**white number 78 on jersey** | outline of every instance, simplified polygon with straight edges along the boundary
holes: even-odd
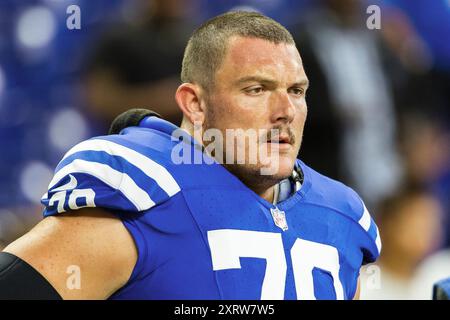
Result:
[[[229,269],[241,269],[240,257],[262,258],[266,260],[266,269],[261,292],[261,300],[280,300],[284,298],[287,264],[281,234],[277,233],[242,230],[224,229],[208,231],[208,240],[211,251],[213,268],[214,271]],[[301,239],[297,239],[290,250],[297,296],[298,300],[306,300],[315,299],[313,276],[312,272],[315,267],[325,270],[331,273],[337,300],[344,298],[342,285],[339,279],[340,263],[337,249],[331,246]]]

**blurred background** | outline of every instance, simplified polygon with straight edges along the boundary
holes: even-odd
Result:
[[[24,233],[41,219],[40,198],[45,192],[56,165],[67,150],[77,143],[92,136],[105,134],[112,118],[132,107],[149,107],[178,125],[182,119],[173,99],[179,80],[183,50],[193,29],[208,18],[230,10],[252,10],[261,12],[284,24],[295,37],[311,86],[307,96],[309,112],[304,141],[299,157],[318,171],[346,183],[361,194],[379,226],[383,244],[382,256],[377,264],[362,271],[362,299],[430,299],[432,282],[450,274],[450,0],[180,0],[20,0],[0,0],[0,249]],[[367,13],[368,5],[377,5],[381,10],[381,29],[370,30],[366,23],[373,12]],[[74,15],[72,4],[79,7],[79,21]]]

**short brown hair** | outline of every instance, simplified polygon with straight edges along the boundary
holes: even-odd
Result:
[[[281,43],[295,44],[292,36],[288,30],[276,21],[259,13],[238,11],[234,12],[229,12],[215,17],[209,20],[195,30],[187,44],[184,54],[182,65],[181,78],[182,82],[198,83],[206,89],[210,89],[214,83],[214,77],[215,73],[220,66],[225,56],[229,38],[233,36],[238,36],[263,39],[272,42],[276,44]]]

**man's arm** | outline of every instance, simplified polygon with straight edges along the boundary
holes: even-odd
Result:
[[[360,277],[358,277],[357,284],[357,288],[355,294],[353,298],[353,300],[359,300],[360,298]]]
[[[137,251],[133,239],[123,224],[120,219],[104,210],[97,208],[86,208],[58,216],[47,217],[26,234],[6,247],[4,251],[14,255],[25,261],[41,274],[56,290],[63,299],[106,299],[125,284],[128,280],[137,260]],[[71,272],[80,269],[80,289],[71,289],[69,277],[74,276]]]

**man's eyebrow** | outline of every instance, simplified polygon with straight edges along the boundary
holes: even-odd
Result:
[[[276,84],[277,82],[275,80],[261,76],[248,76],[241,78],[236,81],[236,85],[241,85],[248,82],[257,82],[269,84]]]
[[[307,87],[305,88],[309,87],[309,80],[305,78],[300,81],[293,84],[292,87]]]
[[[249,76],[238,79],[235,83],[236,85],[240,85],[244,84],[248,82],[257,82],[266,84],[270,84],[274,85],[278,83],[277,81],[272,79],[261,76]],[[309,85],[309,80],[306,78],[292,84],[291,87],[308,87]]]

